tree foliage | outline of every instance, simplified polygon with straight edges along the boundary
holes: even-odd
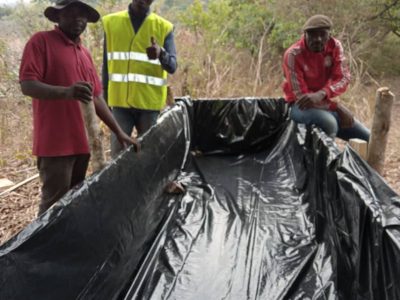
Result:
[[[301,28],[308,17],[315,14],[325,14],[331,17],[334,23],[333,34],[342,40],[354,64],[358,60],[368,60],[374,50],[386,43],[393,43],[387,38],[390,32],[400,37],[400,0],[338,0],[334,1],[328,0],[313,1],[305,0],[211,0],[206,3],[200,0],[196,0],[179,16],[178,21],[198,35],[206,36],[210,43],[207,47],[218,43],[229,46],[248,50],[254,57],[259,56],[261,50],[264,59],[275,60],[282,55],[283,51],[302,35]],[[396,50],[400,50],[399,45]]]
[[[4,5],[0,5],[0,19],[6,16],[8,16],[12,14],[13,8],[10,6]]]
[[[392,33],[399,37],[400,37],[400,0],[387,0],[383,1],[377,1],[376,6],[376,14],[371,17],[371,19],[377,19],[384,23],[389,29],[391,29]]]
[[[151,7],[175,24],[175,34],[178,51],[178,74],[171,77],[186,87],[191,86],[192,95],[201,94],[205,91],[209,95],[217,95],[220,90],[224,95],[228,93],[235,94],[239,91],[250,90],[253,94],[264,92],[261,88],[266,86],[266,82],[280,91],[281,73],[281,61],[283,52],[302,35],[301,27],[309,16],[320,13],[330,16],[334,23],[333,35],[342,40],[354,74],[361,74],[368,71],[380,75],[400,76],[400,69],[392,63],[400,49],[400,24],[399,20],[400,0],[322,0],[318,1],[302,0],[198,0],[191,1],[182,0],[157,0]],[[5,15],[0,19],[12,20],[18,28],[19,36],[26,39],[36,31],[50,29],[53,25],[43,17],[43,10],[54,0],[32,0],[32,3],[20,3],[11,10],[0,10]],[[103,30],[100,22],[89,25],[84,35],[84,43],[91,51],[99,70],[102,62]],[[99,11],[101,15],[127,8],[128,2],[121,0],[89,0]]]

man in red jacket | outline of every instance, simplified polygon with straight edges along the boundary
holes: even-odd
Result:
[[[340,41],[330,36],[332,21],[325,15],[315,15],[307,20],[303,28],[304,35],[284,53],[283,66],[285,78],[283,89],[286,101],[291,104],[290,117],[294,122],[319,126],[328,136],[337,137],[347,140],[354,138],[358,138],[369,141],[370,132],[367,128],[354,118],[351,112],[341,104],[331,100],[345,92],[350,82],[350,76],[343,49]]]

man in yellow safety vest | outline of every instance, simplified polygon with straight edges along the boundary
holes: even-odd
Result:
[[[105,35],[103,66],[103,82],[104,94],[115,118],[126,133],[130,135],[135,127],[139,135],[147,131],[151,126],[155,124],[160,110],[165,106],[167,94],[167,73],[173,74],[177,68],[176,53],[173,32],[173,25],[168,21],[154,13],[149,12],[153,0],[132,0],[127,10],[110,14],[103,17],[103,24]],[[122,146],[112,133],[111,140],[111,154],[114,158],[122,150]]]

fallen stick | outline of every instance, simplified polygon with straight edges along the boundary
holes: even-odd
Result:
[[[0,192],[0,197],[1,197],[7,194],[28,183],[39,177],[39,174],[36,174],[32,176],[13,186],[6,190],[1,193]]]

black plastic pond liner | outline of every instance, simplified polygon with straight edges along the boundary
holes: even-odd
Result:
[[[71,191],[57,204],[0,248],[0,299],[306,299],[400,299],[400,199],[372,169],[349,147],[341,153],[333,141],[318,129],[298,127],[287,119],[288,108],[282,99],[200,100],[181,99],[174,107],[163,114],[158,123],[142,138],[143,150],[137,155],[130,148],[98,174],[90,177],[79,187]],[[187,189],[183,195],[166,194],[163,187],[172,180],[179,180]]]

